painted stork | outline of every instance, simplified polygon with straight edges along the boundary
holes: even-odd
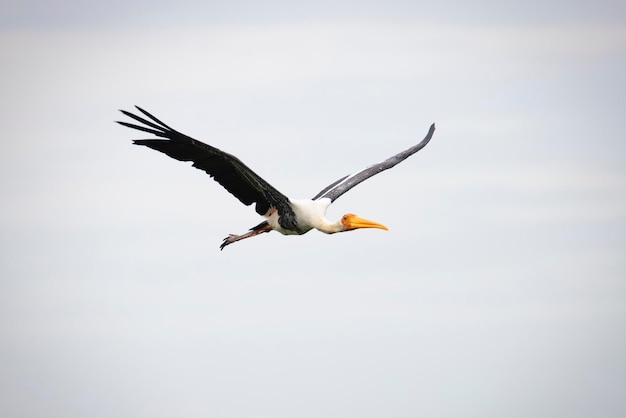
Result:
[[[236,157],[174,130],[140,107],[135,106],[146,118],[121,110],[124,114],[142,125],[118,121],[121,125],[152,134],[163,139],[145,139],[133,140],[134,144],[146,146],[181,161],[192,161],[193,167],[203,170],[245,205],[255,204],[256,212],[267,219],[240,236],[231,234],[223,240],[220,249],[240,240],[275,230],[286,235],[301,235],[314,228],[322,232],[329,234],[363,228],[377,228],[388,230],[386,226],[376,222],[361,218],[353,214],[346,214],[334,222],[327,220],[325,216],[326,211],[331,203],[358,184],[375,175],[394,166],[420,150],[430,141],[435,129],[435,124],[431,125],[426,137],[419,143],[381,162],[350,175],[344,176],[326,187],[311,199],[290,199],[260,177]]]

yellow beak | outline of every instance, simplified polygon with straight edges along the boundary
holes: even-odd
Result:
[[[349,230],[361,228],[377,228],[387,230],[389,229],[384,225],[367,219],[361,218],[355,215],[349,214],[344,216],[342,223],[347,227],[345,228]]]

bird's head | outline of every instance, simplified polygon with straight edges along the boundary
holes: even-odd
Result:
[[[351,214],[346,214],[342,216],[340,221],[343,227],[343,231],[348,231],[357,229],[362,228],[377,228],[387,230],[389,229],[384,225],[373,221],[358,217],[357,215]]]

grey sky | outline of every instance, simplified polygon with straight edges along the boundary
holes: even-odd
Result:
[[[626,262],[626,123],[626,36],[624,6],[617,3],[514,2],[495,6],[452,1],[429,6],[412,3],[336,2],[294,7],[284,3],[159,3],[4,2],[0,9],[0,102],[3,151],[0,155],[0,284],[0,417],[167,417],[382,417],[620,417],[626,415]],[[130,143],[141,136],[112,122],[137,103],[173,127],[234,154],[287,195],[308,198],[335,179],[418,143],[434,121],[438,127],[432,142],[413,158],[353,189],[329,208],[330,219],[349,211],[386,224],[390,231],[367,230],[329,236],[314,231],[299,238],[269,234],[219,250],[224,235],[243,232],[260,220],[202,172]]]
[[[493,2],[488,0],[465,2],[450,0],[437,2],[417,3],[404,0],[383,2],[370,0],[358,1],[339,1],[322,0],[315,2],[293,2],[282,0],[271,0],[260,3],[255,1],[207,2],[188,1],[176,3],[160,1],[137,0],[128,2],[100,2],[73,0],[61,0],[53,2],[7,0],[2,3],[0,21],[5,26],[47,27],[140,26],[157,24],[173,27],[183,24],[229,23],[274,23],[312,19],[368,19],[402,21],[429,20],[433,21],[491,23],[495,22],[518,23],[539,23],[601,21],[621,22],[626,14],[626,8],[622,2],[617,0],[567,2],[563,0],[538,3],[534,2],[507,1]]]

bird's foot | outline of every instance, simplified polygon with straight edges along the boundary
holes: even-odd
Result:
[[[223,240],[222,244],[219,246],[222,251],[226,246],[238,241],[244,239],[258,235],[262,233],[269,232],[272,230],[271,226],[266,222],[262,222],[262,223],[252,228],[246,233],[241,235],[231,234]]]
[[[220,246],[220,250],[223,250],[226,246],[231,244],[241,239],[242,239],[242,237],[238,235],[233,234],[229,234],[229,236],[223,239],[223,241],[221,245]]]

